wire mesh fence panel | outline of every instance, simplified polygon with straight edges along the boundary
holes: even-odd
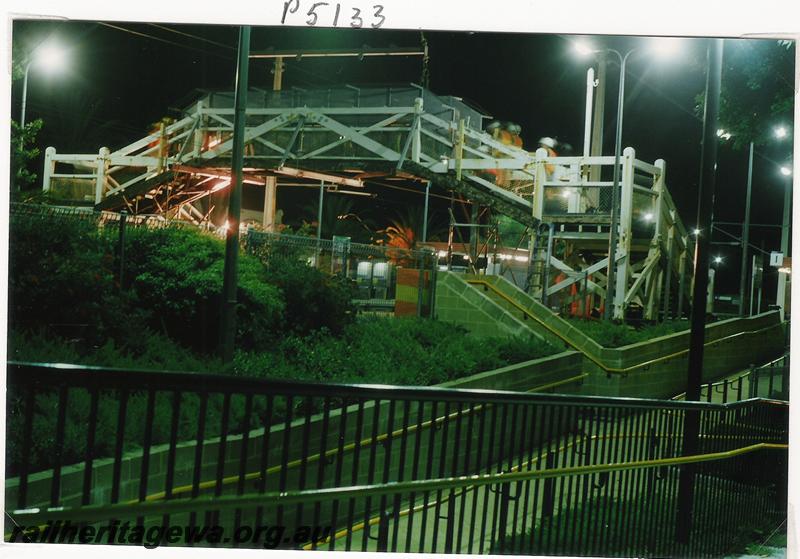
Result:
[[[383,306],[399,314],[412,314],[420,316],[432,316],[433,310],[437,256],[433,251],[408,249],[400,247],[371,245],[352,243],[347,237],[335,237],[331,240],[300,236],[269,233],[249,229],[245,238],[245,247],[248,252],[259,257],[266,263],[279,263],[283,257],[302,261],[324,272],[352,280],[356,290],[356,300],[363,306]]]

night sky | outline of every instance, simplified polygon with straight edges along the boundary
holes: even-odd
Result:
[[[101,145],[116,149],[147,134],[150,124],[190,104],[200,90],[233,90],[238,28],[223,26],[152,25],[137,23],[106,23],[17,21],[13,25],[13,57],[20,61],[39,43],[52,38],[69,48],[69,62],[61,73],[51,76],[31,69],[28,94],[27,121],[42,117],[45,125],[39,137],[40,150],[52,144],[62,153],[96,153]],[[579,151],[582,147],[586,72],[592,60],[579,58],[570,45],[574,37],[549,35],[428,32],[430,89],[435,93],[454,95],[502,121],[520,123],[525,147],[533,151],[537,138],[548,135],[570,143]],[[628,62],[624,116],[623,146],[634,146],[638,158],[651,162],[661,157],[667,161],[667,184],[687,227],[694,225],[700,161],[701,119],[695,106],[705,83],[706,41],[686,38],[676,58],[659,60],[639,51]],[[421,82],[421,57],[396,58],[288,60],[283,87],[323,87],[344,84],[399,85]],[[254,27],[250,50],[357,47],[419,47],[421,38],[419,31],[356,31]],[[754,169],[752,223],[781,224],[784,179],[776,171],[791,156],[791,139],[758,146]],[[743,221],[747,163],[746,149],[734,150],[730,142],[719,147],[715,220],[738,222]],[[712,253],[726,257],[717,276],[721,291],[738,292],[739,248],[714,246]],[[613,154],[618,66],[612,62],[606,91],[604,154]],[[731,63],[776,44],[774,40],[727,40],[725,62]],[[357,202],[372,204],[387,215],[400,213],[410,200],[401,193],[383,192],[377,199]],[[271,61],[251,61],[250,86],[272,89]],[[751,242],[773,251],[779,248],[779,228],[752,228]],[[593,37],[593,44],[625,51],[632,47],[643,48],[644,38]],[[19,119],[22,79],[13,83],[11,116]],[[789,63],[782,70],[790,83],[794,81],[794,68]],[[41,174],[41,162],[33,170]],[[738,236],[739,228],[727,228]]]

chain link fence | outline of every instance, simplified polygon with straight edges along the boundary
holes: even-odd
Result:
[[[243,250],[266,261],[274,254],[293,257],[329,274],[343,276],[353,281],[357,287],[356,304],[364,310],[390,312],[400,315],[433,316],[433,308],[437,262],[437,254],[429,250],[415,250],[398,247],[352,243],[348,237],[335,237],[329,240],[310,237],[263,232],[250,228],[242,237]],[[124,241],[126,227],[145,227],[150,229],[173,227],[199,228],[192,223],[180,220],[171,220],[159,215],[135,215],[95,210],[91,208],[51,206],[35,204],[13,203],[10,208],[11,219],[29,219],[50,220],[57,219],[80,220],[94,224],[99,228],[117,230],[119,237],[117,256],[120,278],[124,275]]]
[[[414,314],[418,316],[433,317],[433,307],[437,261],[436,253],[429,250],[416,250],[397,247],[352,243],[348,237],[335,237],[329,240],[310,237],[263,232],[250,228],[247,232],[244,242],[246,251],[265,260],[276,254],[295,257],[320,270],[335,275],[343,276],[355,282],[357,289],[357,304],[365,310],[392,311],[399,315]]]

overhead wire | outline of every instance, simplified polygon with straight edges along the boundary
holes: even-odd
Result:
[[[185,37],[190,38],[224,48],[235,51],[236,49],[235,47],[207,39],[203,37],[181,31],[168,27],[153,23],[148,23],[148,25],[159,29],[180,35]]]
[[[208,55],[215,56],[227,60],[232,61],[234,57],[224,55],[216,52],[198,48],[186,44],[173,41],[141,32],[129,29],[116,25],[105,22],[98,22],[100,25],[137,36],[165,43],[174,46]]]

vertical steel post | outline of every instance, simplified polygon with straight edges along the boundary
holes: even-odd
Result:
[[[694,284],[691,314],[691,323],[686,401],[699,401],[702,374],[707,291],[709,276],[709,251],[710,241],[709,226],[712,222],[716,163],[717,137],[723,46],[723,39],[710,39],[708,45],[707,57],[708,63],[703,122],[703,134],[701,154],[701,172],[698,199],[697,226],[701,232],[696,238],[696,255],[694,273]],[[676,529],[676,541],[685,544],[689,542],[692,523],[692,508],[695,468],[693,464],[686,464],[680,472]],[[683,455],[697,454],[700,420],[697,410],[687,410],[684,424],[683,441]]]
[[[119,272],[118,281],[120,290],[124,289],[125,252],[126,221],[127,213],[125,209],[120,210],[119,228],[118,249],[118,264]]]
[[[595,84],[595,76],[593,67],[587,70],[586,88],[585,113],[584,142],[583,153],[583,157],[588,157],[590,154],[592,119],[592,110],[593,96]]]
[[[606,290],[606,298],[604,312],[604,320],[611,321],[614,302],[614,293],[616,258],[616,247],[618,240],[618,234],[617,230],[619,222],[620,202],[620,170],[621,148],[625,78],[625,71],[627,59],[634,50],[630,50],[624,57],[619,52],[614,51],[620,59],[620,70],[616,128],[615,156],[613,172],[612,203],[610,221],[610,234],[608,255],[609,259]]]
[[[754,144],[751,140],[749,147],[748,171],[746,196],[745,213],[742,234],[742,253],[740,285],[739,316],[745,316],[745,300],[748,271],[747,262],[749,237],[750,210],[751,205],[752,179]]]
[[[50,192],[52,176],[55,173],[55,165],[54,158],[56,154],[56,149],[53,147],[48,147],[45,151],[44,170],[42,188],[43,192]]]
[[[108,158],[110,154],[110,150],[106,147],[102,147],[99,151],[96,161],[95,188],[95,197],[94,199],[95,205],[99,204],[102,200],[105,188],[105,184],[108,167]]]
[[[548,297],[547,291],[549,287],[550,279],[549,271],[553,248],[553,243],[555,224],[553,223],[547,224],[548,230],[548,235],[544,266],[542,273],[542,304],[547,307]]]
[[[246,112],[248,81],[248,70],[250,43],[250,26],[241,26],[239,35],[238,54],[236,77],[236,88],[234,104],[234,131],[231,172],[232,180],[229,190],[229,200],[222,300],[223,306],[221,317],[221,355],[224,362],[230,362],[233,356],[236,325],[237,286],[240,214],[241,210],[242,172],[244,152],[244,130],[246,123]]]
[[[604,51],[600,56],[598,63],[597,80],[597,91],[595,95],[595,106],[593,118],[593,123],[591,145],[591,156],[602,156],[603,152],[603,140],[604,114],[607,66],[607,57]],[[590,181],[601,181],[602,167],[599,165],[592,165],[590,173]]]
[[[792,183],[791,178],[789,175],[785,188],[784,195],[783,216],[781,230],[781,252],[784,258],[789,257],[789,234],[791,215],[792,189]],[[778,283],[776,299],[776,303],[779,307],[781,320],[785,318],[785,313],[787,273],[778,271]]]
[[[317,240],[321,240],[322,236],[322,224],[323,214],[324,194],[324,190],[325,184],[323,180],[320,183],[319,195],[318,208],[317,220],[318,224],[317,229]]]
[[[428,216],[429,208],[429,200],[431,181],[427,181],[426,186],[425,192],[424,209],[423,215],[422,234],[422,241],[423,243],[427,242]]]
[[[28,78],[30,69],[35,59],[31,59],[27,64],[25,68],[24,75],[23,84],[22,101],[21,110],[20,121],[19,125],[21,130],[24,130],[25,124],[26,112],[27,100]]]

